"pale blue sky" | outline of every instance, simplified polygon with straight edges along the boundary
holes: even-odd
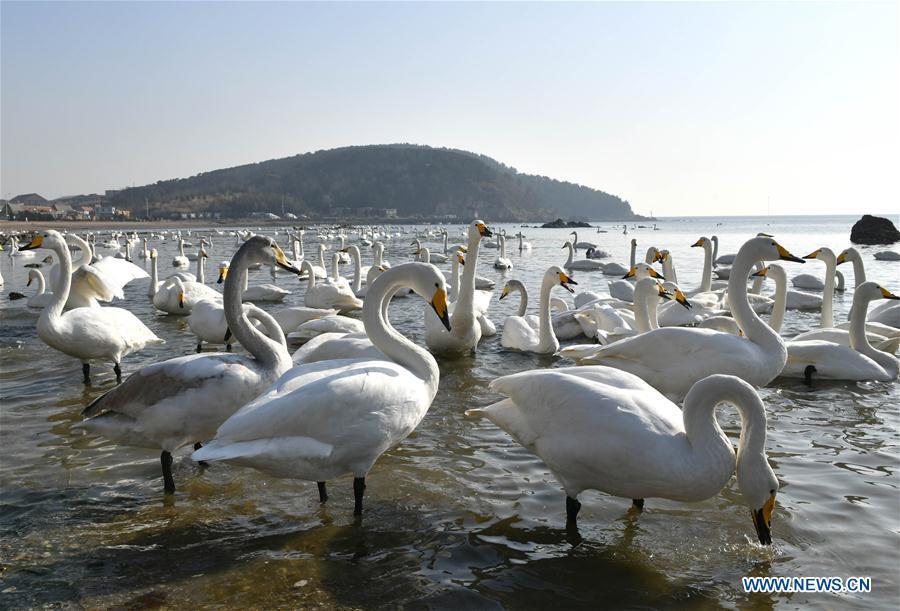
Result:
[[[33,190],[49,197],[135,185],[315,150],[355,144],[406,142],[461,148],[486,154],[524,171],[585,184],[626,197],[638,212],[664,215],[765,213],[770,197],[772,214],[896,212],[900,204],[900,57],[897,3],[539,3],[527,4],[97,3],[1,3],[0,176],[3,197]]]

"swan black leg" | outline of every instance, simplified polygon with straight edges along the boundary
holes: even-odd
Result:
[[[198,353],[202,352],[202,342],[198,342],[197,346],[196,347],[196,353]]]
[[[817,372],[816,367],[812,365],[808,365],[804,370],[804,380],[807,385],[812,384],[812,378],[813,374]]]
[[[577,521],[577,515],[581,507],[581,503],[577,499],[567,496],[566,501],[567,525],[575,525]]]
[[[115,363],[113,370],[116,375],[116,379],[119,384],[121,383],[122,379],[122,374],[121,370],[120,365],[119,363]]]
[[[633,502],[633,507],[639,512],[643,510],[644,504],[644,499],[633,499],[632,504]]]
[[[231,352],[232,350],[232,344],[226,344],[226,350],[227,352]]]
[[[175,494],[175,484],[171,469],[173,461],[172,455],[167,451],[162,451],[160,459],[163,473],[164,483],[164,492],[167,494]]]
[[[91,385],[90,374],[90,363],[83,363],[82,367],[83,377],[83,383],[86,385]]]
[[[327,501],[328,497],[326,489],[326,482],[321,481],[317,483],[319,495],[320,503],[324,503]]]
[[[196,442],[193,446],[194,451],[196,451],[202,448],[203,447],[201,442]],[[203,461],[198,461],[198,465],[205,468],[209,466],[207,462]]]
[[[354,515],[362,515],[362,504],[364,492],[366,488],[365,477],[356,477],[354,479],[353,486],[355,503],[354,510]]]

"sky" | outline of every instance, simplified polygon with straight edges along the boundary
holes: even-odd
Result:
[[[0,195],[37,192],[49,198],[145,184],[215,169],[347,145],[404,142],[465,149],[485,154],[525,172],[571,181],[620,195],[639,213],[666,216],[708,215],[897,213],[900,205],[900,60],[898,2],[649,3],[222,3],[14,3],[0,3]]]

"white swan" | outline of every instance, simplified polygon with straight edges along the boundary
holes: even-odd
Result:
[[[761,320],[748,304],[746,280],[755,261],[783,259],[798,262],[804,261],[792,255],[771,238],[759,237],[747,241],[740,250],[733,266],[734,272],[729,283],[729,293],[732,297],[731,311],[740,328],[744,330],[745,337],[739,337],[726,333],[700,328],[669,327],[657,329],[605,346],[595,356],[587,358],[585,362],[612,366],[636,374],[674,400],[681,400],[694,383],[709,375],[720,373],[736,375],[757,386],[763,386],[776,377],[783,369],[786,358],[786,349],[780,336]]]
[[[87,419],[78,426],[124,445],[160,449],[165,492],[171,494],[176,490],[171,471],[172,452],[183,446],[211,438],[222,423],[238,409],[263,391],[291,366],[283,335],[273,319],[257,308],[256,312],[274,339],[268,338],[253,327],[241,307],[242,277],[251,263],[273,263],[295,273],[300,272],[289,265],[282,251],[271,238],[257,235],[243,243],[232,259],[234,272],[225,284],[225,311],[229,328],[252,356],[221,353],[199,354],[174,358],[145,367],[131,376],[122,384],[92,402],[82,413]]]
[[[332,259],[333,276],[321,282],[317,282],[313,266],[307,261],[303,262],[301,270],[306,270],[308,274],[308,283],[305,298],[305,305],[308,307],[324,309],[336,309],[342,312],[357,310],[363,306],[363,302],[355,296],[348,282],[339,276],[338,263],[338,256],[335,252]]]
[[[603,271],[605,265],[599,261],[588,259],[584,259],[574,260],[575,249],[571,242],[567,242],[561,247],[568,250],[568,257],[566,263],[562,266],[566,269],[589,271]]]
[[[759,543],[771,545],[771,519],[779,484],[766,458],[766,409],[753,387],[735,376],[712,375],[694,383],[685,397],[683,411],[638,377],[615,369],[594,366],[529,371],[498,378],[489,385],[491,390],[509,397],[485,408],[469,410],[465,413],[487,418],[544,461],[566,492],[567,523],[574,528],[581,503],[576,499],[582,491],[591,489],[630,499],[641,509],[645,498],[662,498],[687,502],[701,501],[717,494],[736,472],[739,489],[750,508]],[[742,423],[737,455],[715,418],[715,409],[725,402],[737,407]]]
[[[168,279],[160,285],[152,300],[154,307],[169,314],[184,315],[190,314],[194,304],[202,300],[222,301],[222,295],[210,287],[195,281],[184,281],[181,277],[176,275]]]
[[[157,259],[158,261],[158,253],[156,249],[152,249],[149,254],[151,265],[150,282],[148,286],[148,296],[152,299],[162,285],[176,277],[180,278],[184,281],[196,281],[196,276],[192,273],[184,271],[176,271],[168,277],[162,282],[159,281]]]
[[[181,238],[179,238],[179,254],[174,257],[172,262],[172,266],[178,268],[185,268],[189,267],[189,260],[184,251],[185,241]]]
[[[125,309],[110,307],[77,308],[63,313],[63,308],[68,298],[72,280],[70,253],[62,235],[54,230],[40,231],[24,249],[47,248],[55,252],[59,261],[59,277],[53,291],[54,298],[44,309],[37,323],[37,334],[42,341],[54,349],[81,360],[85,384],[90,384],[90,360],[112,361],[117,380],[121,381],[120,361],[128,354],[141,350],[148,345],[164,343],[133,314]]]
[[[363,268],[361,264],[361,256],[358,246],[352,245],[343,249],[350,254],[351,260],[354,266],[354,275],[351,284],[351,289],[357,297],[364,297],[366,293],[366,289],[362,285],[364,273],[367,277],[370,267]]]
[[[833,380],[863,380],[890,381],[898,378],[898,360],[891,355],[873,348],[869,342],[865,332],[865,313],[869,302],[874,299],[887,299],[896,300],[900,298],[873,282],[866,282],[855,290],[852,310],[861,314],[851,316],[851,328],[849,332],[850,347],[824,340],[794,340],[787,342],[788,358],[781,377],[826,379]]]
[[[520,252],[524,250],[531,250],[533,245],[529,242],[524,241],[525,235],[519,232],[514,236],[518,238],[518,248]]]
[[[378,278],[370,289],[362,314],[367,333],[372,342],[386,357],[382,359],[340,359],[294,367],[264,393],[229,418],[207,445],[194,453],[194,459],[200,461],[226,461],[254,468],[276,476],[317,481],[321,502],[327,500],[325,481],[349,473],[354,476],[355,515],[361,514],[366,475],[380,455],[407,437],[424,417],[436,394],[440,375],[437,364],[431,354],[397,333],[383,317],[385,302],[399,288],[408,287],[427,300],[443,322],[449,326],[444,278],[435,267],[424,264],[403,264],[388,270]]]
[[[343,334],[358,333],[364,332],[364,325],[360,320],[340,315],[329,315],[307,321],[298,326],[297,329],[290,333],[288,338],[292,340],[298,340],[305,341],[322,334],[331,333],[339,333]]]
[[[573,245],[575,249],[582,248],[586,249],[591,248],[597,249],[598,245],[594,243],[585,241],[579,241],[577,231],[573,231],[568,235],[574,236]]]
[[[225,345],[226,351],[231,351],[233,342],[233,336],[228,326],[224,303],[220,301],[202,299],[193,305],[191,312],[186,319],[188,326],[197,339],[196,353],[202,352],[203,342],[215,345]],[[260,309],[251,303],[246,303],[241,306],[245,313],[255,326],[266,323],[264,318],[270,317],[267,312],[266,317],[259,316]],[[288,264],[292,265],[289,260]]]
[[[69,309],[84,307],[99,307],[99,302],[109,302],[116,298],[124,299],[124,287],[133,280],[148,278],[148,274],[141,268],[128,261],[107,256],[92,263],[91,247],[86,241],[74,234],[68,234],[64,237],[67,243],[73,243],[82,253],[81,257],[72,267],[72,278],[69,297],[64,308]],[[55,286],[59,282],[58,275],[61,268],[57,266],[50,270],[49,276],[50,284]]]
[[[874,254],[874,259],[881,261],[900,261],[900,253],[893,251],[880,251]]]
[[[570,292],[574,291],[570,285],[578,284],[558,266],[551,266],[544,274],[541,286],[539,305],[539,324],[536,330],[524,316],[510,316],[505,319],[501,340],[501,344],[504,348],[541,354],[554,354],[559,348],[559,342],[554,334],[551,319],[550,292],[554,286],[561,286]],[[526,303],[526,293],[522,291],[522,304]]]
[[[798,274],[792,278],[792,285],[798,288],[810,290],[821,291],[824,289],[825,285],[820,278],[812,274],[806,273],[804,274]]]
[[[311,308],[303,306],[290,306],[270,313],[286,335],[294,331],[301,325],[306,322],[326,316],[330,316],[338,314],[338,310],[334,309],[327,309]]]
[[[710,239],[704,236],[699,238],[691,247],[702,247],[704,251],[704,261],[701,276],[701,280],[698,288],[694,291],[689,291],[686,295],[691,296],[695,294],[710,292],[712,289],[712,268],[713,254],[712,249],[713,245]]]
[[[468,263],[464,267],[456,302],[452,304],[450,318],[452,325],[450,330],[431,312],[425,311],[425,336],[426,344],[433,353],[453,356],[463,354],[475,350],[483,334],[482,328],[477,319],[475,299],[475,273],[481,238],[494,235],[481,220],[475,220],[468,226]]]
[[[506,254],[506,240],[505,236],[501,235],[498,237],[500,245],[498,256],[493,263],[494,269],[505,270],[513,269],[513,264]]]
[[[43,308],[52,303],[54,298],[53,294],[45,291],[45,281],[42,273],[36,269],[30,269],[28,273],[28,280],[25,287],[30,286],[34,280],[37,282],[37,288],[34,294],[27,299],[27,307],[38,308]]]

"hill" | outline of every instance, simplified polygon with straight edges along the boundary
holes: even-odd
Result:
[[[597,220],[629,220],[641,218],[633,213],[628,202],[614,195],[580,185],[525,174],[485,156],[459,150],[414,145],[396,144],[359,146],[326,150],[202,173],[189,178],[170,180],[108,193],[110,205],[132,209],[135,216],[143,217],[148,203],[151,216],[160,217],[183,212],[215,212],[224,217],[242,217],[252,213],[283,212],[314,218],[377,218],[468,219],[476,215],[495,221],[535,221],[558,217]]]

